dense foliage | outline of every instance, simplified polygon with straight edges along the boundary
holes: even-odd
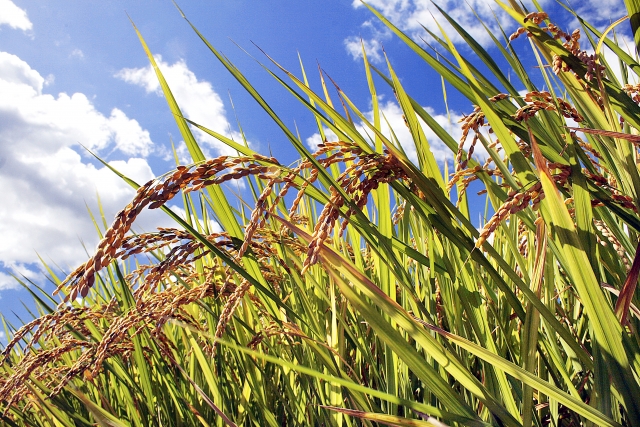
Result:
[[[90,259],[62,281],[49,271],[66,303],[58,305],[43,293],[32,291],[42,315],[20,328],[13,328],[0,370],[0,408],[6,425],[166,425],[328,425],[605,426],[640,426],[640,323],[635,292],[640,266],[637,248],[640,226],[640,175],[638,171],[640,112],[639,64],[610,38],[576,16],[582,27],[571,34],[563,32],[544,11],[530,12],[496,1],[522,27],[513,34],[491,34],[508,72],[443,11],[443,16],[468,44],[461,52],[444,33],[431,35],[440,53],[416,43],[372,8],[371,12],[475,106],[461,122],[462,140],[456,141],[405,90],[391,65],[380,71],[363,58],[374,114],[366,115],[338,88],[333,100],[321,75],[323,94],[310,90],[303,67],[301,79],[272,62],[277,71],[265,70],[310,110],[324,139],[326,129],[338,136],[311,154],[294,131],[287,127],[239,70],[197,33],[221,62],[268,113],[301,157],[292,167],[184,118],[142,37],[140,36],[194,162],[138,187],[135,198],[117,216]],[[394,132],[385,133],[375,85],[392,87],[419,156],[416,163],[409,160]],[[134,235],[131,227],[143,209],[163,209],[176,220],[176,228]],[[191,132],[193,125],[236,149],[239,155],[206,159]],[[456,159],[451,171],[435,159],[421,123],[431,128]],[[471,221],[469,205],[479,188],[494,215],[478,230]],[[221,184],[241,180],[254,201],[239,204],[222,191]],[[530,76],[515,49],[528,45],[517,38],[527,37],[540,65]],[[181,196],[187,216],[177,216],[165,204]],[[606,48],[621,66],[605,62]],[[480,150],[488,152],[488,160],[477,161]],[[629,16],[640,10],[629,0]]]

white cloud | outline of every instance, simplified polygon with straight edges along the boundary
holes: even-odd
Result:
[[[7,25],[12,28],[27,31],[32,29],[32,24],[27,15],[26,11],[18,7],[10,0],[0,0],[0,22],[0,26]]]
[[[0,273],[0,291],[10,289],[15,289],[19,287],[20,287],[20,285],[16,279],[10,275],[2,272],[1,270]]]
[[[344,40],[345,47],[348,53],[355,59],[359,59],[363,57],[362,49],[363,45],[367,54],[367,58],[370,62],[379,63],[383,61],[382,46],[379,40],[375,39],[366,40],[353,36]]]
[[[462,37],[451,27],[431,0],[369,0],[367,3],[378,11],[400,29],[420,42],[420,38],[428,39],[429,37],[423,26],[441,38],[441,33],[438,24],[442,27],[449,38],[455,43],[463,41]],[[478,20],[474,11],[485,24],[493,34],[500,34],[499,22],[507,31],[515,27],[515,22],[493,0],[450,0],[435,2],[456,22],[461,26],[481,45],[488,46],[493,43],[490,36]],[[369,20],[362,25],[373,29],[372,37],[366,41],[374,47],[379,43],[379,33],[387,30],[381,30],[382,24],[372,25]],[[348,38],[345,42],[348,52],[351,54],[353,38]],[[360,0],[354,0],[352,5],[356,8],[364,6]],[[544,6],[549,0],[541,0],[540,3]],[[531,2],[525,2],[530,6]]]
[[[388,139],[392,141],[392,131],[410,160],[417,164],[418,158],[415,146],[410,132],[405,123],[401,108],[394,102],[389,101],[380,104],[381,124],[381,131]],[[419,119],[435,159],[440,163],[453,160],[455,154],[436,135],[426,124]],[[457,142],[461,137],[461,131],[459,121],[463,116],[456,113],[451,113],[451,118],[444,114],[438,114],[430,107],[423,107]],[[488,154],[482,145],[478,143],[475,148],[473,157],[482,162],[488,158]],[[310,149],[315,149],[321,141],[320,134],[316,133],[305,140]],[[372,135],[372,131],[361,123],[357,127],[363,135]],[[372,120],[373,112],[364,113],[368,120]],[[464,147],[468,149],[472,138],[468,138]],[[329,133],[328,140],[335,140],[333,133]]]
[[[8,289],[17,289],[21,287],[20,283],[16,279],[16,278],[24,283],[28,283],[28,281],[38,281],[38,276],[43,277],[41,272],[36,272],[28,268],[25,264],[19,263],[14,263],[10,268],[10,274],[0,271],[0,291]]]
[[[193,162],[187,146],[184,141],[179,141],[179,143],[175,146],[175,150],[178,158],[179,163],[184,165],[189,164]],[[174,159],[173,153],[168,154],[168,159]]]
[[[367,54],[368,60],[373,63],[382,63],[384,58],[383,51],[383,41],[391,39],[392,35],[391,31],[387,28],[382,26],[375,21],[367,20],[361,26],[363,32],[372,36],[368,39],[361,37],[351,36],[344,40],[345,47],[348,53],[355,59],[359,59],[363,57],[362,50],[363,44]]]
[[[594,25],[600,25],[602,30],[608,25],[627,14],[625,2],[618,0],[584,0],[579,2],[575,2],[574,6],[578,15],[582,18]],[[627,30],[631,29],[627,20],[616,28],[617,32],[621,29]],[[574,19],[572,27],[580,28],[579,23]]]
[[[437,24],[441,25],[448,36],[453,42],[461,42],[462,38],[448,23],[431,0],[370,0],[366,2],[380,12],[393,23],[401,29],[416,39],[428,36],[422,27],[426,27],[437,35],[441,34]],[[476,41],[485,46],[492,45],[492,40],[473,12],[484,22],[493,34],[500,34],[498,23],[507,31],[512,30],[516,24],[514,20],[507,15],[499,5],[492,0],[450,0],[435,2],[452,18],[468,32]],[[578,14],[589,22],[603,27],[623,16],[627,13],[624,2],[617,0],[584,0],[574,5]],[[532,11],[536,9],[530,0],[523,1],[528,10]],[[627,33],[629,26],[627,22],[616,29]],[[363,7],[361,0],[354,0],[352,4],[354,8]],[[551,13],[550,19],[563,27],[566,22],[558,22],[556,17]],[[552,3],[548,0],[538,1],[543,8]],[[579,28],[578,22],[574,20],[568,25],[572,28]],[[374,33],[370,43],[375,44],[378,39],[378,35]],[[371,25],[368,20],[363,26]]]
[[[324,142],[319,132],[315,133],[305,141],[308,147],[314,152],[318,150],[320,144]],[[337,141],[338,139],[337,135],[334,132],[327,128],[323,128],[324,135],[327,141]]]
[[[71,57],[75,57],[80,59],[84,59],[84,54],[82,50],[77,48],[71,52],[69,56]]]
[[[620,62],[616,54],[603,43],[601,52],[604,54],[604,58],[607,64],[613,72],[616,78],[620,84],[623,84],[623,75]],[[633,58],[636,58],[634,38],[629,35],[618,33],[616,35],[617,40],[616,42],[618,47],[619,47]],[[636,74],[627,68],[627,73],[630,84],[635,84],[638,82],[638,78]],[[588,52],[593,53],[593,49],[589,49]],[[610,33],[608,37],[612,38]]]
[[[153,143],[147,130],[143,130],[137,121],[127,117],[125,113],[114,107],[109,118],[109,125],[115,130],[114,137],[116,148],[128,155],[141,155],[145,157],[149,155],[151,151]]]
[[[116,108],[107,116],[98,111],[87,97],[82,93],[50,95],[42,92],[45,79],[35,70],[15,55],[0,52],[0,129],[0,236],[0,266],[18,274],[36,274],[28,268],[38,261],[36,253],[66,268],[73,268],[87,258],[80,241],[85,242],[88,251],[92,251],[98,237],[87,211],[87,206],[97,215],[96,193],[99,195],[108,223],[131,199],[135,191],[107,168],[89,163],[90,157],[77,154],[83,151],[79,143],[104,154],[116,150],[133,158],[110,162],[114,167],[142,184],[155,176],[144,157],[152,151],[152,142],[147,131],[142,129],[138,123]],[[169,224],[162,212],[155,212],[142,216],[138,225],[150,231],[158,221]],[[12,279],[6,274],[0,272],[0,289],[12,286]]]
[[[135,120],[129,119],[119,109],[114,109],[108,118],[94,108],[90,100],[83,93],[75,93],[70,96],[65,93],[60,93],[57,98],[49,94],[42,94],[45,79],[35,70],[31,69],[29,65],[16,56],[5,52],[0,52],[0,91],[3,95],[0,99],[0,110],[4,116],[0,124],[4,138],[17,134],[29,132],[38,143],[31,143],[33,149],[41,153],[80,143],[93,150],[103,149],[115,138],[118,142],[118,148],[125,153],[147,155],[151,149],[152,144],[147,131],[143,131]],[[18,150],[17,155],[24,159],[31,156],[30,151]],[[13,115],[18,121],[8,120]]]
[[[220,97],[214,90],[211,84],[207,81],[199,80],[196,76],[187,66],[184,60],[180,60],[171,65],[163,61],[161,55],[156,55],[155,59],[165,78],[182,112],[186,117],[203,126],[216,131],[239,142],[241,141],[241,135],[235,131],[230,131],[230,124],[226,117],[225,107]],[[147,93],[154,93],[162,97],[162,92],[153,67],[149,66],[141,68],[126,68],[119,71],[115,76],[126,82],[137,85],[145,89]],[[193,129],[194,134],[198,141],[215,150],[217,154],[232,155],[236,152],[221,142],[216,140],[198,129]]]
[[[394,102],[389,101],[381,105],[381,114],[382,132],[389,138],[391,138],[391,129],[406,153],[409,159],[417,163],[417,154],[415,145],[409,129],[405,123],[401,108]],[[419,119],[436,161],[442,163],[453,158],[455,154],[446,146],[426,124]],[[450,118],[443,114],[435,114],[435,111],[430,107],[424,107],[427,112],[457,141],[460,139],[461,133],[458,121],[462,116],[452,113]]]

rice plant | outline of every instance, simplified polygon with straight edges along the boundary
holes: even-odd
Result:
[[[389,62],[380,70],[363,58],[374,113],[369,117],[336,84],[337,96],[311,90],[303,66],[298,77],[267,56],[265,71],[306,107],[324,139],[326,128],[338,137],[310,152],[237,68],[193,28],[215,56],[266,111],[299,154],[299,161],[290,166],[184,118],[145,41],[138,32],[193,161],[143,185],[127,180],[138,192],[104,232],[93,256],[61,281],[51,272],[64,303],[33,290],[41,315],[13,332],[2,354],[0,393],[2,419],[7,425],[212,426],[288,425],[365,426],[640,426],[640,313],[635,289],[640,271],[639,237],[640,177],[637,168],[640,121],[639,63],[611,39],[619,20],[602,33],[576,15],[581,28],[565,34],[543,10],[527,11],[516,3],[495,2],[521,26],[514,34],[490,34],[509,71],[500,68],[488,52],[441,9],[442,16],[468,45],[461,52],[446,33],[430,34],[436,47],[417,43],[372,8],[374,15],[473,105],[461,122],[462,140],[455,140],[405,90]],[[383,86],[392,88],[412,137],[418,161],[410,161],[394,132],[385,132],[377,91]],[[143,209],[163,209],[175,219],[176,227],[136,235],[130,229]],[[238,155],[206,159],[190,131],[195,126],[237,150]],[[479,187],[493,213],[478,229],[470,217],[469,204]],[[452,169],[437,162],[422,126],[429,127],[451,151]],[[239,203],[221,187],[231,181],[243,181],[252,199]],[[524,36],[538,61],[535,77],[519,60]],[[166,204],[180,196],[187,215],[177,216]],[[605,45],[622,65],[622,74],[604,60]],[[629,16],[640,11],[639,5],[628,0]],[[481,149],[489,153],[486,162],[473,153]],[[324,90],[332,83],[319,74]],[[214,220],[223,230],[211,230]]]

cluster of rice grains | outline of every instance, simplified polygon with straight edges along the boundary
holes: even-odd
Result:
[[[173,360],[171,340],[163,333],[163,325],[172,319],[199,329],[207,329],[200,319],[193,318],[183,307],[212,298],[227,298],[216,325],[216,338],[222,335],[236,308],[250,289],[249,282],[218,258],[211,255],[211,244],[242,268],[246,252],[258,262],[261,273],[274,290],[278,291],[282,278],[291,268],[278,254],[278,245],[285,245],[304,261],[298,272],[302,274],[317,261],[318,249],[326,242],[341,214],[345,218],[339,233],[344,232],[349,217],[366,205],[369,193],[383,183],[406,177],[391,154],[365,153],[352,143],[339,141],[322,143],[314,156],[321,167],[326,169],[340,163],[344,170],[336,180],[343,191],[352,198],[353,205],[346,207],[344,197],[334,188],[315,225],[311,245],[304,246],[286,230],[264,224],[292,187],[298,191],[287,214],[292,223],[307,225],[308,220],[297,212],[306,190],[317,181],[318,171],[310,160],[303,160],[293,169],[281,166],[276,159],[257,155],[249,157],[219,157],[190,167],[180,166],[173,172],[140,187],[130,204],[120,211],[100,242],[93,256],[69,275],[54,292],[65,291],[64,303],[53,313],[23,326],[3,351],[4,363],[12,364],[13,374],[8,378],[0,379],[0,401],[4,402],[5,416],[11,406],[29,394],[29,380],[44,381],[52,395],[58,394],[73,378],[83,375],[84,380],[94,381],[103,368],[103,362],[112,356],[130,357],[133,347],[131,338],[145,331],[151,335],[168,360]],[[161,228],[157,232],[134,235],[129,233],[136,218],[143,210],[160,208],[181,191],[188,193],[249,176],[260,179],[264,186],[245,229],[245,239],[240,246],[225,232],[208,234],[205,243],[184,230]],[[159,255],[157,263],[140,266],[124,278],[134,297],[135,305],[126,311],[113,299],[106,303],[92,302],[88,307],[72,308],[69,302],[88,295],[100,271],[115,261],[150,252]],[[196,260],[206,258],[203,276],[195,267]],[[260,312],[267,316],[258,298],[250,296]],[[63,358],[73,355],[71,365],[65,365]],[[214,353],[215,343],[202,345]],[[273,335],[279,333],[270,329],[262,334]],[[260,342],[260,331],[253,341]],[[22,355],[15,359],[15,349]]]
[[[458,202],[467,189],[470,183],[480,178],[481,174],[502,180],[501,186],[508,188],[500,169],[489,167],[493,161],[491,157],[482,165],[467,167],[478,139],[485,137],[481,129],[486,128],[486,134],[492,134],[493,130],[485,121],[484,113],[476,106],[473,112],[460,120],[462,132],[456,157],[456,169],[447,185],[448,192],[458,183],[462,184],[459,188]],[[545,198],[541,183],[538,181],[527,187],[522,187],[517,190],[510,189],[507,194],[507,198],[481,230],[480,235],[476,242],[476,248],[480,248],[502,222],[506,221],[510,216],[531,206],[533,210],[537,210],[540,202]],[[637,212],[635,205],[630,197],[624,194],[617,188],[615,180],[604,165],[600,162],[601,156],[593,146],[581,139],[575,131],[569,130],[570,138],[586,153],[585,158],[589,160],[591,168],[586,168],[581,171],[592,185],[607,189],[607,201]],[[569,102],[559,97],[554,97],[547,91],[534,91],[524,94],[525,105],[519,108],[512,117],[516,122],[524,123],[533,118],[541,111],[550,111],[557,112],[565,118],[581,123],[585,120]],[[570,181],[571,167],[560,163],[547,163],[554,182],[565,194],[571,194]],[[519,140],[518,145],[523,155],[528,158],[532,155],[530,142]],[[640,96],[635,95],[639,88],[628,85],[625,89],[636,102],[640,102]],[[487,140],[487,145],[497,152],[501,151],[499,139]],[[498,102],[510,97],[502,93],[488,99],[493,102]],[[471,131],[473,134],[473,140],[465,154],[464,147]],[[591,201],[593,207],[602,206],[604,201],[594,197]],[[569,204],[573,201],[569,196],[565,202]],[[477,195],[486,193],[484,188]],[[513,178],[517,181],[514,171],[512,171]],[[574,209],[568,209],[572,215]]]
[[[552,67],[556,74],[563,72],[573,72],[579,79],[582,78],[589,82],[595,77],[600,78],[604,77],[605,67],[598,63],[596,54],[581,50],[579,42],[581,35],[579,28],[575,30],[570,34],[565,32],[552,22],[548,22],[548,14],[544,12],[534,12],[529,14],[525,18],[525,23],[528,22],[538,26],[546,22],[546,27],[541,27],[542,30],[548,33],[556,40],[561,40],[563,45],[578,61],[584,65],[585,70],[577,70],[570,64],[565,63],[559,55],[554,54],[552,61],[553,63]],[[524,34],[531,36],[530,32],[524,27],[520,27],[510,36],[509,40],[512,41]]]

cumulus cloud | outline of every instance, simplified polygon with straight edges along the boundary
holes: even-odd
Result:
[[[367,38],[353,36],[349,37],[344,40],[345,47],[347,51],[355,60],[363,57],[362,49],[364,45],[368,60],[373,63],[379,63],[383,62],[383,41],[391,39],[392,35],[391,31],[387,28],[368,20],[361,25],[361,32],[369,35],[371,37]]]
[[[380,12],[396,26],[416,39],[429,38],[423,27],[440,36],[439,24],[454,43],[462,41],[462,37],[451,27],[431,0],[371,0],[366,2]],[[498,22],[507,30],[515,27],[515,22],[492,0],[448,0],[450,1],[435,1],[447,14],[467,31],[476,41],[485,46],[491,45],[493,43],[488,33],[478,20],[476,13],[493,34],[500,34]],[[382,24],[373,24],[367,20],[363,25],[364,33],[369,32],[366,42],[375,54],[381,34],[385,35],[386,29],[382,29]],[[355,38],[351,37],[345,40],[345,45],[349,53],[356,57],[353,43]],[[364,7],[360,0],[353,0],[353,8]],[[540,4],[545,5],[549,0],[541,0]],[[525,2],[529,7],[532,2]],[[605,0],[614,2],[615,0]]]
[[[359,59],[363,57],[363,45],[367,55],[367,58],[370,62],[379,63],[383,61],[382,46],[378,39],[372,39],[366,40],[353,36],[346,39],[344,42],[346,50],[353,59]]]
[[[36,151],[43,152],[60,149],[79,142],[91,149],[98,150],[105,148],[114,138],[118,141],[118,148],[127,154],[147,155],[153,146],[148,131],[142,130],[137,121],[127,118],[125,114],[116,108],[112,110],[110,117],[106,117],[94,107],[90,100],[82,93],[67,94],[62,92],[56,97],[42,92],[45,80],[40,74],[17,56],[4,52],[0,52],[0,90],[3,94],[0,100],[2,134],[6,137],[27,132],[32,133],[40,142],[31,144]],[[25,158],[30,156],[30,152],[22,151],[21,157]],[[9,120],[12,116],[17,120]]]
[[[19,287],[20,285],[16,279],[12,276],[1,271],[0,272],[0,291],[10,289],[15,289]]]
[[[0,267],[5,269],[0,275],[0,290],[14,285],[6,269],[16,274],[35,274],[29,267],[38,262],[37,254],[64,267],[74,267],[87,258],[81,240],[90,252],[97,242],[97,234],[87,212],[87,207],[97,214],[97,193],[108,221],[132,199],[134,191],[107,168],[91,164],[89,156],[83,156],[79,143],[102,154],[116,150],[130,158],[110,163],[117,169],[141,183],[155,176],[145,158],[152,150],[152,142],[147,131],[117,108],[106,115],[97,110],[90,100],[82,93],[52,95],[43,93],[44,77],[17,56],[0,51],[0,127],[0,233],[2,240],[0,247]],[[154,224],[160,222],[170,223],[161,212],[153,212],[140,219],[141,228],[152,230]]]
[[[381,132],[390,140],[395,136],[410,160],[417,164],[418,160],[416,149],[410,131],[404,121],[402,110],[395,102],[388,101],[380,104],[381,124]],[[419,119],[436,161],[440,163],[453,160],[454,154],[436,135],[425,123]],[[462,137],[459,121],[463,115],[452,112],[450,117],[445,114],[438,114],[430,107],[423,107],[434,119],[441,126],[457,141]],[[488,154],[484,148],[479,143],[474,150],[474,158],[480,161],[487,160]],[[321,141],[320,133],[316,133],[305,140],[310,149],[315,149]],[[372,134],[372,132],[361,123],[357,127],[362,134]],[[372,121],[373,112],[364,113],[368,120]],[[328,141],[337,137],[330,131],[327,135]],[[468,150],[471,137],[464,146]]]
[[[80,59],[84,59],[84,54],[82,50],[77,48],[76,47],[69,55],[69,57],[74,57]]]
[[[394,102],[388,101],[381,106],[381,112],[382,132],[389,138],[391,138],[391,129],[406,153],[409,159],[416,163],[418,158],[416,150],[409,128],[406,126],[401,108]],[[443,163],[448,160],[452,160],[454,154],[436,135],[425,123],[418,119],[429,143],[436,161]],[[461,132],[458,121],[463,117],[453,112],[450,117],[444,114],[436,114],[432,107],[423,107],[455,140],[459,140],[461,136]],[[487,154],[479,150],[476,154],[479,159]]]
[[[624,83],[623,77],[622,66],[617,55],[603,43],[601,53],[602,53],[607,64],[612,71],[619,83]],[[616,33],[616,42],[618,47],[620,48],[632,57],[636,57],[635,48],[635,44],[633,38],[630,34]],[[627,76],[630,84],[636,84],[638,81],[638,77],[635,73],[628,69],[627,70]],[[589,49],[588,52],[593,54],[593,49]]]
[[[441,25],[449,37],[454,42],[461,42],[462,38],[457,33],[445,20],[432,0],[371,0],[367,3],[380,12],[399,28],[417,39],[426,35],[423,26],[440,36],[440,30],[436,22]],[[477,41],[481,44],[487,46],[492,44],[490,36],[479,22],[478,17],[484,22],[492,33],[500,34],[498,23],[507,31],[514,28],[516,24],[493,0],[450,0],[434,2],[459,24]],[[573,5],[580,16],[590,22],[603,27],[625,15],[626,9],[624,2],[617,0],[584,0]],[[536,9],[531,0],[524,0],[524,5],[531,11]],[[379,39],[379,35],[374,33],[368,41],[374,45]],[[364,7],[360,0],[353,0],[353,8]],[[543,8],[553,2],[548,0],[542,0],[538,2]],[[579,28],[578,22],[574,20],[570,27]],[[362,27],[371,27],[371,23],[367,20]],[[628,31],[619,26],[617,30]],[[352,45],[346,45],[349,50]],[[347,39],[346,43],[354,39]]]
[[[319,132],[312,134],[312,136],[308,137],[305,141],[310,150],[314,152],[318,150],[320,144],[324,142]],[[327,128],[323,128],[324,135],[327,141],[337,141],[338,139],[337,135],[334,132]]]
[[[0,291],[10,289],[16,289],[22,286],[20,284],[16,279],[23,281],[21,282],[32,281],[38,281],[38,276],[42,276],[39,273],[29,269],[25,264],[18,263],[14,263],[11,268],[8,274],[0,270]]]
[[[180,60],[172,64],[163,61],[161,55],[156,55],[155,59],[165,78],[183,114],[188,118],[201,125],[220,133],[237,141],[241,141],[241,136],[238,132],[230,130],[230,124],[226,117],[225,107],[220,97],[214,90],[210,82],[201,80],[188,68],[185,60]],[[116,77],[124,81],[144,88],[147,93],[154,93],[159,96],[163,96],[154,69],[150,65],[142,68],[125,68],[116,73]],[[198,129],[194,129],[194,135],[199,142],[214,150],[216,154],[222,154],[231,155],[236,153],[232,149]]]
[[[32,24],[27,15],[26,11],[18,7],[10,0],[0,0],[0,22],[0,26],[7,25],[12,28],[27,31],[32,29]]]
[[[572,5],[576,8],[577,14],[592,24],[600,26],[602,30],[611,23],[627,14],[625,2],[617,0],[583,0]],[[627,21],[616,28],[616,31],[631,29]],[[578,21],[574,20],[571,27],[580,28]]]
[[[137,121],[127,117],[125,113],[114,107],[109,118],[109,126],[114,130],[113,137],[117,149],[128,155],[140,155],[145,157],[150,154],[153,144],[147,130],[143,130]]]

